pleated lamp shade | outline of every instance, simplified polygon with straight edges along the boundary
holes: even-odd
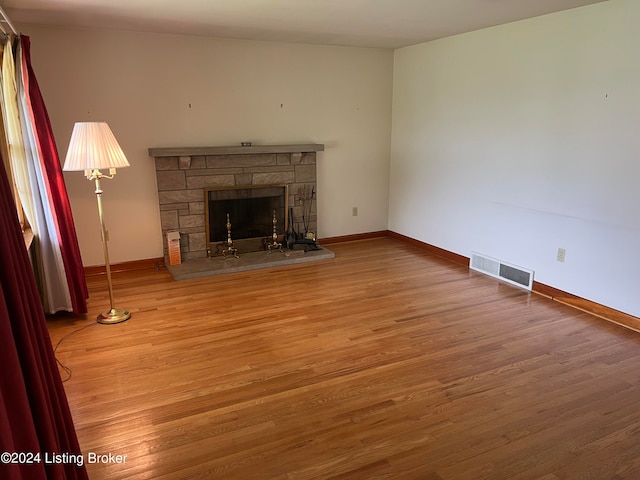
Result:
[[[63,170],[68,171],[82,171],[121,168],[130,166],[127,159],[107,123],[103,122],[77,122],[74,126]]]

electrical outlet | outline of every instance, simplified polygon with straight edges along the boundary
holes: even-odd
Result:
[[[566,254],[566,249],[562,248],[558,248],[557,255],[557,261],[560,262],[564,263],[565,262]]]
[[[352,216],[358,216],[358,207],[352,207]]]

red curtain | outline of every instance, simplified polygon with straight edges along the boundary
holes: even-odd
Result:
[[[21,34],[20,39],[23,56],[28,74],[28,95],[35,122],[35,130],[41,153],[42,170],[46,173],[47,192],[52,212],[55,219],[63,262],[74,313],[79,314],[86,313],[88,293],[85,276],[70,204],[67,193],[57,149],[46,107],[31,64],[30,49],[30,38]]]
[[[0,363],[2,370],[0,377],[0,452],[14,452],[32,455],[40,454],[40,461],[28,464],[22,463],[6,463],[5,453],[0,464],[0,478],[8,480],[19,479],[31,480],[44,479],[88,479],[83,461],[64,463],[45,463],[45,454],[67,454],[67,458],[82,458],[67,400],[56,364],[41,302],[19,224],[5,168],[0,166]]]

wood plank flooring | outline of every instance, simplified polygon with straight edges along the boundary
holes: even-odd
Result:
[[[116,326],[94,325],[64,338],[56,357],[74,371],[65,386],[83,452],[127,456],[124,463],[88,464],[91,479],[421,479],[425,480],[536,479],[640,479],[640,335],[543,297],[501,283],[397,241],[385,238],[330,245],[337,258],[324,262],[173,283],[166,269],[114,274],[116,306],[132,310],[132,319]],[[105,279],[90,278],[90,312],[86,319],[54,319],[49,322],[52,342],[89,323],[109,305]]]

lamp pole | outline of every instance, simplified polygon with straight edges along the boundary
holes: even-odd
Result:
[[[102,190],[100,185],[100,181],[102,177],[113,178],[113,175],[108,176],[104,175],[98,170],[92,170],[88,179],[95,179],[95,192],[97,200],[104,254],[106,273],[109,293],[110,305],[110,309],[98,315],[97,319],[98,323],[107,324],[119,323],[128,320],[131,315],[129,311],[115,308],[112,282],[109,256],[107,232],[104,220],[102,200]]]

